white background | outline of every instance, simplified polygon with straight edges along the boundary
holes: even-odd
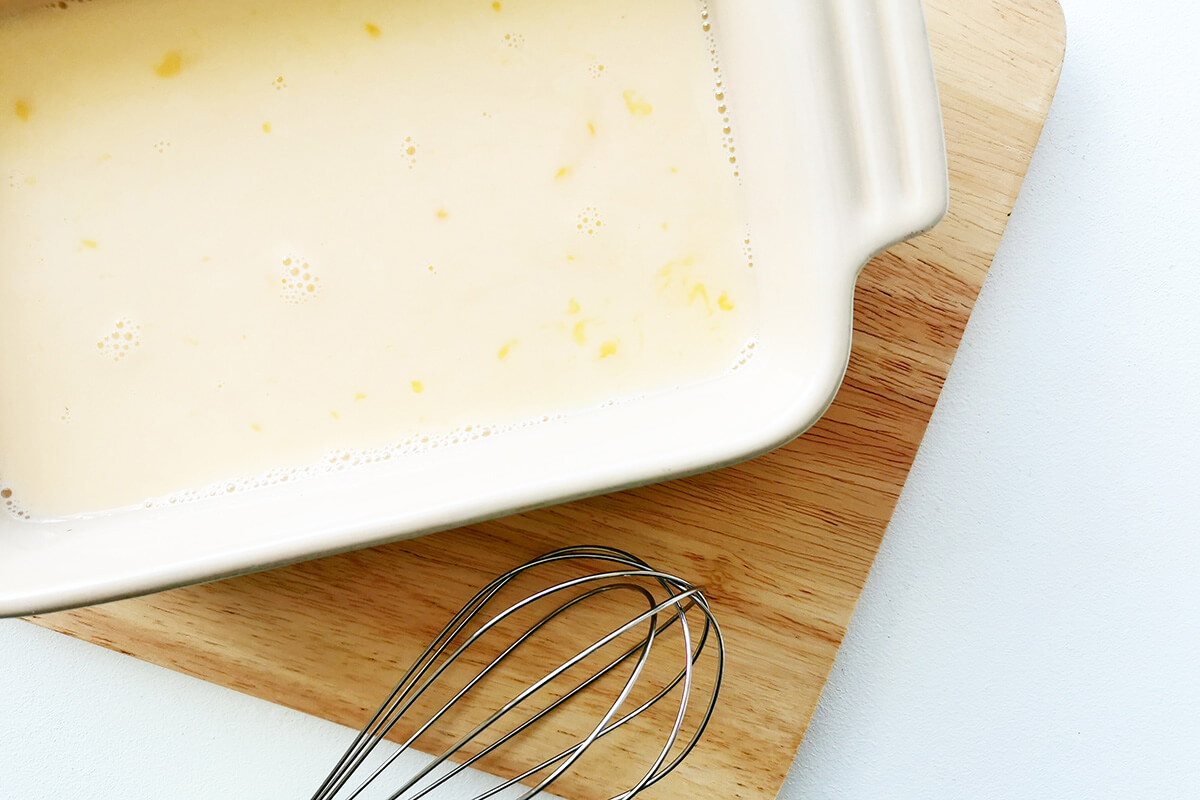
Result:
[[[1200,794],[1200,183],[1200,12],[1187,0],[1063,0],[1069,27],[1068,59],[1046,133],[818,712],[782,798],[1182,798]],[[124,800],[305,797],[346,741],[345,729],[10,620],[0,624],[0,798],[120,798]]]

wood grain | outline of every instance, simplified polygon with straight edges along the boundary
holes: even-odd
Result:
[[[726,630],[730,657],[720,711],[704,743],[678,774],[644,795],[653,798],[775,798],[831,666],[1011,210],[1049,106],[1064,54],[1064,25],[1055,0],[927,0],[927,11],[938,71],[949,148],[952,189],[951,214],[934,232],[884,253],[866,269],[858,285],[854,345],[848,376],[835,404],[815,428],[791,445],[747,464],[680,481],[555,507],[417,540],[198,587],[36,619],[39,624],[269,700],[357,727],[414,655],[473,590],[498,572],[546,550],[572,543],[608,544],[631,551],[706,587]],[[574,800],[609,797],[605,764],[592,762],[555,791]]]

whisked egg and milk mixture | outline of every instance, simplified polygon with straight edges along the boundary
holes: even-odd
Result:
[[[0,4],[0,500],[12,516],[45,519],[192,499],[412,452],[711,378],[744,361],[754,333],[753,260],[740,197],[734,130],[706,7],[695,0],[103,0],[33,4]]]

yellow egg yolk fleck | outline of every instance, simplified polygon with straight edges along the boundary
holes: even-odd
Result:
[[[570,298],[567,308],[567,314],[576,314],[581,310],[581,306],[575,298]]]
[[[92,249],[96,249],[98,246],[98,241],[87,239],[82,240],[82,245],[87,248]]]
[[[367,395],[364,393],[358,393],[354,396],[355,401],[361,401],[366,399]]]
[[[14,110],[17,117],[24,122],[28,122],[32,111],[32,108],[29,102],[22,100],[16,100],[14,106]]]
[[[664,290],[671,286],[674,281],[674,272],[675,268],[678,264],[678,262],[673,261],[668,263],[658,270],[656,277],[658,278],[658,283],[660,290]]]
[[[513,347],[518,343],[514,341],[504,344],[499,350],[497,354],[498,360],[505,360],[510,354]]]
[[[609,341],[602,344],[600,350],[600,358],[602,359],[616,354],[618,349],[618,342],[614,340],[615,341]]]
[[[689,304],[693,303],[698,299],[702,299],[709,313],[712,313],[711,305],[706,288],[702,282],[693,287],[689,295]]]
[[[734,309],[734,304],[730,299],[727,292],[722,292],[718,299],[718,305],[721,310],[726,311],[730,311]]]
[[[411,384],[412,391],[417,394],[421,394],[426,389],[421,381],[412,381]]]
[[[626,90],[623,94],[625,104],[629,113],[635,116],[646,116],[652,113],[653,109],[652,105],[643,99],[639,98],[634,90]]]
[[[368,35],[374,38],[379,38],[382,33],[381,29],[376,25],[370,22],[364,23],[364,29]]]
[[[587,320],[580,320],[573,328],[573,338],[577,345],[582,345],[586,343],[586,329]]]
[[[161,78],[170,78],[179,74],[182,67],[182,54],[178,51],[170,51],[165,55],[160,63],[155,68],[156,74]]]
[[[272,132],[272,126],[270,122],[264,122],[262,125],[262,131],[268,134]]]
[[[568,177],[572,174],[572,168],[564,166],[558,170],[555,176],[555,180],[562,180]]]
[[[502,11],[502,6],[501,2],[496,1],[491,4],[493,11],[498,13]]]

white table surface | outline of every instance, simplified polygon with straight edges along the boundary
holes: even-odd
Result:
[[[781,798],[1176,798],[1200,796],[1200,137],[1200,12],[1188,0],[1063,0],[1070,30],[1063,80],[1041,146],[818,711]],[[0,798],[120,798],[126,800],[307,797],[315,779],[346,743],[347,730],[337,726],[14,621],[0,622]]]

